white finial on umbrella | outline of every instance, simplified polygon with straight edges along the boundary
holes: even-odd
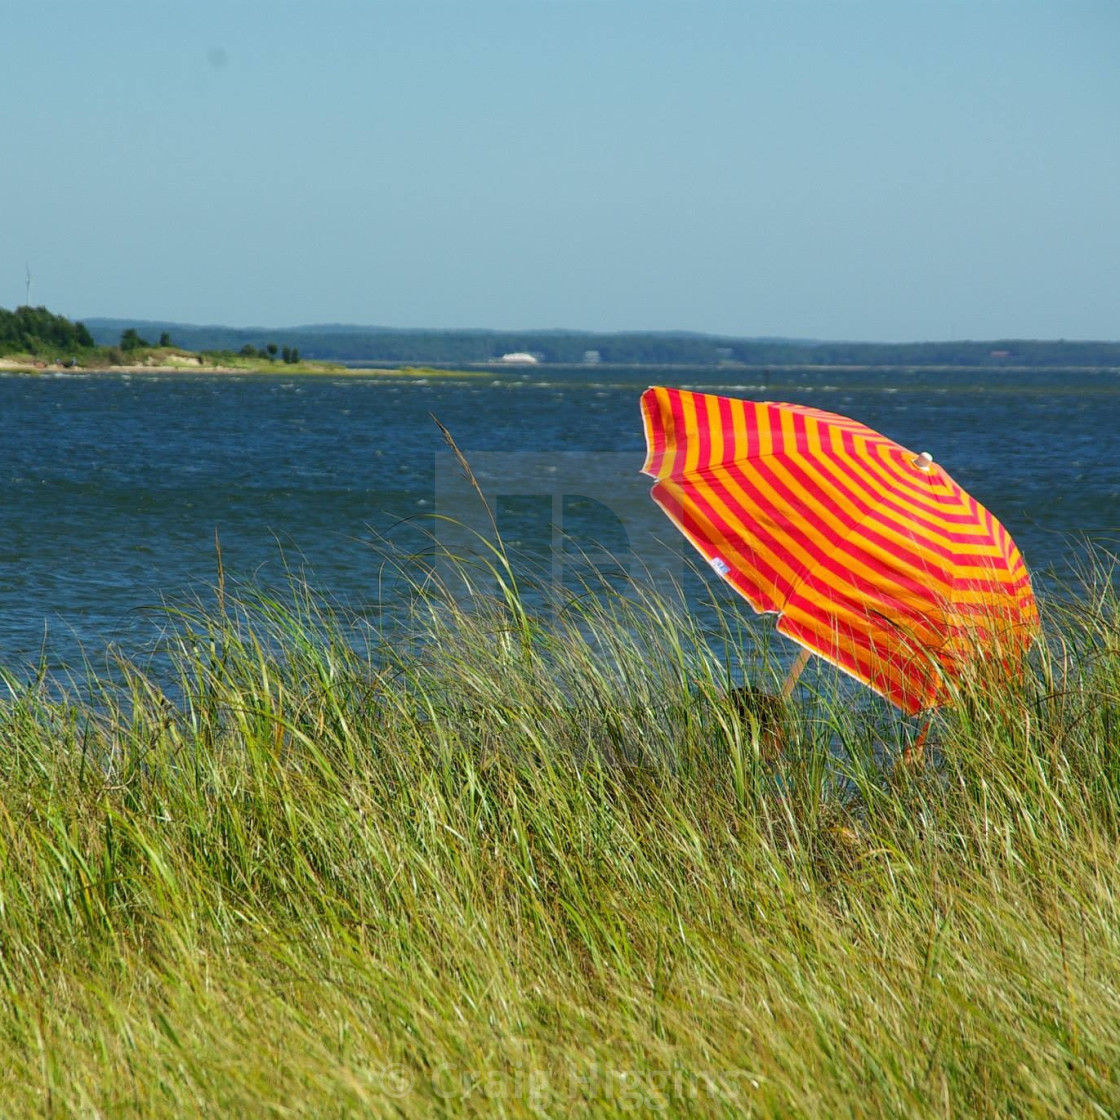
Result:
[[[933,456],[928,452],[922,452],[916,457],[914,465],[919,469],[928,472],[931,468],[933,464]]]

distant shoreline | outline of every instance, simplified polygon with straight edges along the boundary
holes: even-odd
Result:
[[[0,373],[37,375],[54,374],[77,376],[91,376],[104,374],[125,375],[180,375],[189,377],[219,375],[303,377],[338,376],[377,376],[391,378],[467,377],[471,378],[488,376],[487,371],[410,366],[390,367],[352,367],[326,363],[307,362],[294,364],[272,363],[250,366],[215,365],[194,363],[160,364],[67,365],[62,363],[36,363],[0,358]]]
[[[705,367],[727,364],[764,368],[802,366],[972,367],[998,369],[1059,367],[1120,369],[1120,341],[1004,338],[895,342],[844,341],[766,336],[740,337],[689,332],[652,330],[602,332],[571,330],[412,329],[338,324],[316,324],[293,327],[237,327],[158,321],[91,318],[84,321],[92,337],[101,345],[114,346],[130,329],[149,339],[167,337],[187,351],[237,355],[246,349],[288,348],[311,360],[373,366],[451,366],[459,369],[493,366],[506,355],[530,355],[542,365]]]
[[[666,363],[541,363],[531,366],[504,366],[499,363],[474,363],[421,365],[393,364],[354,365],[311,361],[289,364],[279,362],[250,365],[216,365],[187,362],[172,364],[67,365],[57,362],[32,362],[0,357],[0,373],[84,375],[140,375],[145,374],[195,376],[227,375],[284,377],[359,376],[393,379],[458,378],[484,378],[500,374],[519,375],[527,384],[560,373],[638,373],[644,370],[678,372],[682,374],[702,372],[729,376],[756,376],[773,379],[796,373],[831,373],[839,375],[894,372],[905,375],[944,374],[1092,375],[1120,376],[1120,367],[1088,366],[981,366],[906,364],[810,364]]]

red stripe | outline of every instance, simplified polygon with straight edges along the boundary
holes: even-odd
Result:
[[[900,518],[912,521],[925,531],[955,543],[973,546],[976,539],[975,534],[954,532],[928,520],[923,514],[929,513],[943,520],[951,520],[960,524],[975,524],[975,518],[965,514],[947,516],[944,511],[915,504],[903,504],[895,500],[890,493],[874,486],[856,464],[840,458],[819,459],[821,469],[833,466],[850,481],[855,489],[844,489],[849,495],[861,491],[867,504],[877,511],[877,517],[885,527],[897,524]],[[941,548],[948,560],[956,554],[931,541],[932,547]],[[838,478],[835,483],[840,486]]]
[[[885,490],[882,477],[874,471],[867,469],[876,461],[864,456],[854,444],[849,444],[845,435],[844,456],[835,453],[824,459],[825,463],[834,464],[852,479],[854,483],[863,487],[870,493],[878,496],[886,507],[903,513],[926,514],[944,520],[958,520],[967,524],[971,519],[968,514],[954,515],[947,513],[940,504],[929,504],[929,491],[918,491],[922,501],[916,497],[903,504],[897,503],[889,490]],[[955,487],[955,494],[965,498],[965,492]]]
[[[709,561],[718,556],[730,565],[736,553],[737,534],[721,517],[717,511],[700,503],[705,521],[700,521],[692,510],[683,505],[668,483],[662,482],[654,486],[652,493],[655,500],[686,536],[691,544]],[[731,569],[742,583],[743,593],[759,612],[777,611],[777,601],[766,589],[767,582],[771,587],[782,585],[785,579],[760,556],[751,555],[751,567],[759,573],[763,580],[751,584],[746,574],[735,568]],[[712,541],[707,530],[709,524],[717,529],[727,542],[728,548],[720,549],[718,542]],[[743,590],[748,587],[754,588],[753,594]]]
[[[861,448],[849,435],[844,435],[841,442],[843,454],[836,453],[830,443],[825,445],[835,453],[827,461],[841,464],[875,492],[884,493],[905,503],[901,508],[914,508],[932,516],[948,519],[954,517],[943,507],[947,504],[958,504],[963,491],[954,486],[946,496],[930,492],[930,476],[910,466],[910,453],[898,445],[880,438],[875,449],[886,455],[869,454],[867,448]]]
[[[758,523],[728,522],[715,505],[699,495],[690,494],[686,497],[698,510],[705,519],[718,527],[722,542],[713,542],[712,546],[727,563],[734,564],[736,558],[750,567],[760,569],[769,584],[770,590],[760,601],[762,611],[777,611],[788,594],[792,584],[786,576],[764,559],[762,552],[767,551],[780,555],[785,554],[788,564],[796,570],[799,566],[781,541],[759,531],[760,527]],[[799,579],[804,569],[795,572],[795,577]],[[753,537],[757,546],[752,548],[749,541]],[[705,551],[709,558],[717,553]],[[697,523],[694,516],[691,523]]]
[[[823,548],[800,532],[794,534],[797,544],[807,554],[812,563],[827,564],[831,570],[846,573],[847,569],[839,560],[839,554],[846,556],[883,576],[896,587],[920,594],[926,592],[931,582],[939,582],[947,592],[951,585],[948,573],[930,564],[929,559],[918,553],[903,553],[893,545],[883,547],[899,564],[890,564],[860,547],[854,532],[861,527],[842,515],[837,518],[852,526],[853,535],[845,536],[837,533],[821,519],[815,516],[810,517],[807,510],[803,514],[806,521],[811,521],[821,535],[827,538],[833,548]],[[749,481],[745,480],[744,487],[760,505],[766,501]],[[767,534],[770,545],[780,550],[786,535],[784,531],[781,535]],[[766,525],[765,521],[754,520],[747,531],[761,536],[760,527]],[[730,503],[733,497],[720,487],[714,487]],[[775,489],[785,491],[781,479],[773,478]],[[915,575],[899,566],[904,564],[917,571]]]
[[[682,395],[675,392],[668,400],[670,419],[670,430],[667,440],[667,450],[672,452],[670,467],[671,473],[676,474],[682,472],[686,445],[689,437],[689,433]]]
[[[862,558],[864,553],[856,548],[854,537],[858,533],[904,563],[909,562],[915,567],[926,569],[929,565],[919,552],[908,552],[896,541],[882,535],[872,529],[867,522],[876,519],[874,510],[866,510],[859,519],[853,518],[822,493],[814,496],[814,500],[831,506],[834,517],[850,529],[848,536],[835,533],[809,504],[800,501],[761,459],[754,464],[756,474],[766,479],[775,490],[780,490],[786,501],[798,508],[800,515],[823,535],[855,557]],[[762,506],[769,506],[769,501],[751,482],[749,476],[737,471],[735,480]],[[929,550],[951,564],[954,558],[952,553],[933,545]],[[907,527],[885,519],[886,527],[902,533],[907,533]],[[792,471],[798,469],[800,464],[787,464]],[[806,480],[806,490],[812,485],[803,473],[799,471]],[[944,580],[947,574],[942,572],[939,576]]]
[[[877,587],[861,575],[854,575],[837,554],[842,553],[883,576],[885,581],[896,593],[905,592],[923,599],[929,604],[934,605],[938,597],[931,591],[931,585],[939,583],[945,596],[949,594],[952,584],[947,572],[933,570],[915,553],[912,566],[921,570],[924,580],[883,562],[871,554],[857,547],[856,543],[833,533],[828,526],[820,523],[821,534],[829,536],[836,547],[832,552],[822,549],[801,533],[795,534],[797,545],[807,556],[807,562],[788,556],[791,567],[796,568],[798,580],[803,580],[817,567],[823,568],[841,582],[852,583],[854,578],[862,581],[861,590]],[[709,519],[719,518],[722,530],[731,548],[741,553],[740,539],[753,537],[773,551],[780,553],[789,549],[784,546],[788,534],[771,532],[769,521],[752,517],[733,526],[717,514],[712,504],[704,500],[699,492],[689,491],[686,498],[702,508]],[[711,489],[728,505],[738,506],[738,500],[714,480]],[[760,495],[748,479],[744,486],[760,506],[769,506],[769,501]],[[782,579],[777,582],[787,597],[794,585]],[[777,489],[782,486],[780,480],[775,480]]]
[[[802,627],[794,620],[784,617],[778,623],[778,630],[812,648],[911,715],[932,704],[937,698],[940,689],[936,674],[928,664],[911,656],[902,656],[900,652],[883,648],[882,644],[863,634],[853,634],[851,646],[838,646],[834,643],[821,642],[815,632]]]
[[[891,460],[875,462],[875,466],[892,478],[899,478],[910,492],[932,500],[932,507],[925,502],[916,502],[908,508],[886,499],[879,491],[873,491],[888,508],[905,513],[926,531],[974,548],[980,540],[975,533],[954,534],[938,525],[927,522],[914,509],[925,509],[938,518],[977,525],[986,529],[988,538],[1000,537],[992,545],[997,548],[1009,537],[1001,524],[983,507],[953,483],[946,472],[941,471],[951,492],[945,493],[930,492],[928,485],[918,487],[908,469],[902,470],[909,452],[870,429],[846,418],[800,406],[771,406],[763,410],[772,418],[783,411],[790,414],[797,437],[795,443],[808,453],[808,418],[823,421],[848,433],[863,432],[869,437],[868,442],[890,452]],[[716,396],[725,430],[733,436],[733,420],[729,413],[732,405],[740,406],[749,431],[757,433],[757,408],[750,403]],[[835,458],[831,461],[845,474],[858,484],[865,482],[845,460]],[[959,558],[957,552],[939,548],[937,543],[930,541],[930,546],[951,561]],[[895,520],[877,513],[876,518],[884,527],[899,530]],[[951,504],[966,507],[966,512],[951,514],[945,507]],[[880,537],[878,543],[889,551],[898,548],[893,543]],[[848,438],[848,453],[857,453],[856,445]],[[797,471],[801,481],[805,481],[805,472]],[[817,525],[822,531],[826,531],[818,518]],[[730,448],[734,446],[734,438],[727,441]],[[851,491],[845,490],[851,499],[856,497]],[[908,528],[907,533],[916,540],[913,531]],[[882,485],[873,473],[872,477],[878,485]],[[698,398],[709,399],[701,394],[694,394]],[[789,490],[783,486],[784,493],[789,497]],[[833,475],[831,481],[840,485]]]
[[[796,452],[800,455],[806,456],[810,455],[809,427],[810,419],[800,412],[795,412],[792,417]]]
[[[898,541],[871,530],[867,523],[875,514],[875,509],[844,490],[844,494],[852,504],[863,507],[858,517],[849,514],[838,504],[835,496],[828,493],[817,474],[811,470],[808,462],[791,462],[781,464],[800,486],[800,492],[793,491],[784,483],[771,464],[756,464],[757,472],[768,480],[775,489],[780,489],[786,500],[796,507],[805,519],[835,542],[849,540],[856,532],[905,562],[908,558],[917,562],[918,553],[905,550]],[[822,514],[814,506],[826,507],[833,518],[847,527],[848,533],[840,535],[829,529]],[[889,522],[886,527],[910,537],[917,542],[907,525]],[[809,501],[802,499],[802,493],[808,497]]]
[[[736,552],[740,550],[738,543],[741,539],[753,537],[764,547],[775,554],[785,554],[790,567],[796,569],[799,579],[806,566],[790,554],[787,534],[778,535],[770,531],[770,524],[765,520],[751,516],[742,506],[738,498],[730,493],[720,482],[712,481],[708,488],[724,505],[743,514],[733,525],[717,512],[713,503],[707,499],[702,490],[688,489],[688,499],[704,510],[706,515],[719,518],[721,524],[727,528],[727,539],[731,550]],[[776,580],[784,599],[791,585],[783,576]],[[759,503],[761,511],[768,503]]]
[[[926,570],[928,561],[919,553],[900,548],[897,542],[871,531],[867,524],[861,525],[852,522],[851,517],[838,510],[833,510],[838,519],[858,529],[885,551],[897,557],[899,561]],[[795,505],[801,503],[802,495],[794,495],[775,474],[762,468],[762,460],[758,460],[756,466],[775,488],[779,489],[788,502]],[[878,513],[872,513],[871,518],[890,530],[906,532],[914,541],[918,540],[912,529]],[[812,494],[818,486],[815,478],[809,478],[799,464],[787,465],[816,500],[820,501],[819,494]],[[932,541],[923,541],[926,547],[951,563],[957,559],[959,554]],[[815,525],[819,532],[834,541],[840,540],[818,516],[805,517]],[[745,485],[759,505],[768,505],[767,498],[759,494],[754,487]],[[720,486],[721,496],[732,506],[737,504],[737,499]],[[807,539],[801,541],[805,550],[818,555],[820,550]],[[978,543],[975,535],[964,535],[964,540],[971,545]],[[773,548],[781,548],[780,542],[773,535],[769,540]],[[805,432],[803,418],[798,418],[802,437]],[[849,555],[859,557],[860,553],[848,548]],[[740,475],[740,483],[747,484],[746,475]],[[808,507],[802,506],[804,512],[808,513]],[[867,562],[875,564],[868,556]],[[932,526],[935,532],[940,526]],[[879,564],[880,570],[888,570]]]
[[[844,551],[865,566],[885,578],[882,584],[875,584],[863,574],[851,571],[835,554],[823,551],[807,538],[798,537],[798,542],[809,556],[810,564],[796,563],[802,574],[819,567],[831,575],[834,585],[851,587],[857,597],[886,600],[893,594],[905,593],[926,603],[924,609],[895,603],[896,608],[918,621],[928,609],[952,600],[954,588],[966,589],[965,581],[954,580],[948,573],[930,570],[924,558],[913,553],[914,566],[921,569],[926,579],[921,580],[894,566],[880,561],[870,554],[849,546],[849,542],[840,540],[822,523],[820,527],[823,535],[827,534],[837,541],[839,551]],[[719,518],[725,544],[722,550],[726,556],[729,548],[742,555],[744,549],[738,538],[752,536],[780,552],[782,539],[762,530],[767,522],[754,520],[733,526],[720,517],[710,503],[698,502],[709,518]],[[991,580],[974,582],[979,591],[1001,591],[1001,583]],[[940,591],[933,588],[934,581],[940,581]],[[770,572],[771,579],[777,579],[777,574]],[[783,579],[777,581],[783,586],[788,586]],[[730,501],[731,497],[724,492],[725,499]]]
[[[847,496],[849,500],[866,508],[870,517],[884,528],[904,532],[916,537],[915,529],[921,529],[920,538],[948,561],[957,554],[943,542],[946,536],[962,537],[973,547],[975,543],[975,534],[955,534],[939,525],[933,525],[912,506],[900,505],[882,491],[869,488],[838,460],[814,460],[797,466],[811,484],[824,489],[828,484]],[[844,485],[844,480],[855,481],[855,490]],[[841,478],[829,468],[837,466]],[[884,513],[884,507],[891,511],[890,515]]]
[[[892,596],[890,587],[870,583],[834,564],[827,564],[813,570],[797,589],[790,602],[805,603],[805,610],[812,603],[830,604],[836,615],[850,613],[872,624],[900,627],[905,621],[910,629],[936,633],[941,627],[940,619],[944,611],[944,601],[938,597],[918,596],[925,601],[919,604],[898,600]],[[827,580],[823,577],[826,573],[833,578]]]
[[[727,398],[719,397],[717,406],[724,435],[724,459],[733,458],[740,453],[739,440],[734,421],[732,406],[733,402]],[[749,454],[749,446],[744,453]],[[748,410],[743,408],[744,416]]]

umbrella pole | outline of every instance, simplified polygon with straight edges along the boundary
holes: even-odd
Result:
[[[903,751],[902,760],[907,766],[922,763],[924,756],[925,743],[930,729],[931,721],[927,719],[921,727],[913,743],[906,746]]]
[[[785,701],[789,699],[797,683],[809,660],[811,653],[807,648],[802,648],[797,658],[791,667],[780,690],[781,699]]]

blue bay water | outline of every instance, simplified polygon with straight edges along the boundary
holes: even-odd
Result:
[[[504,535],[524,550],[547,554],[556,522],[580,544],[603,543],[619,553],[639,535],[673,538],[638,472],[645,452],[637,399],[652,382],[811,405],[852,416],[915,450],[927,450],[1003,521],[1019,544],[1039,586],[1071,579],[1090,540],[1115,550],[1120,534],[1120,376],[1110,373],[788,371],[547,369],[426,380],[354,375],[312,377],[155,375],[0,376],[0,665],[15,669],[37,660],[45,647],[51,666],[76,663],[82,650],[96,658],[111,642],[133,655],[149,647],[160,630],[159,604],[214,582],[216,533],[227,572],[268,584],[283,579],[284,564],[308,569],[312,583],[371,617],[386,607],[374,540],[384,533],[404,549],[422,547],[434,513],[477,519],[468,496],[447,481],[458,475],[432,414],[450,430],[495,500]]]

